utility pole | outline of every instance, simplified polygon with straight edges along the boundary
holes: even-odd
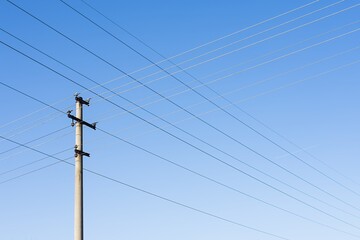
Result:
[[[75,156],[75,193],[74,216],[74,240],[83,240],[83,186],[83,156],[90,157],[89,153],[83,151],[83,125],[91,128],[95,130],[96,128],[96,123],[90,124],[84,121],[83,120],[83,104],[89,106],[90,99],[85,100],[77,94],[75,94],[76,106],[76,116],[71,115],[72,111],[68,111],[67,114],[70,119],[72,119],[72,123],[71,125],[76,127],[75,138],[75,150],[74,148]]]

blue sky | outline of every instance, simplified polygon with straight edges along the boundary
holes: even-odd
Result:
[[[0,40],[115,103],[202,150],[197,150],[131,115],[1,44],[0,48],[1,82],[65,111],[75,108],[73,93],[78,92],[85,98],[92,98],[90,106],[84,109],[84,118],[90,122],[98,121],[100,128],[174,162],[245,193],[309,219],[300,218],[213,183],[98,131],[84,129],[85,149],[92,156],[83,160],[86,168],[131,185],[224,218],[289,239],[360,239],[359,178],[359,100],[359,1],[338,1],[264,1],[88,1],[98,10],[164,55],[183,68],[233,103],[228,103],[140,43],[80,1],[67,2],[120,39],[171,73],[245,123],[283,148],[279,148],[154,66],[138,71],[152,64],[93,25],[59,1],[14,1],[14,3],[122,70],[236,140],[230,139],[139,84],[24,13],[7,1],[0,2],[1,28],[99,83],[111,81],[106,87],[221,150],[216,150],[130,104],[63,66],[1,31]],[[278,239],[173,204],[86,172],[84,178],[85,239],[90,239],[240,239]],[[55,159],[43,159],[44,155],[16,145],[7,141],[0,141],[0,235],[2,239],[68,239],[73,237],[73,167],[62,163],[19,177],[53,163]],[[62,130],[27,145],[48,154],[54,154],[74,146],[74,130],[66,116],[2,85],[0,99],[3,113],[0,122],[0,135],[23,144],[58,130]],[[263,181],[265,185],[215,160],[219,159]],[[237,143],[242,143],[284,168],[287,172]],[[72,157],[71,149],[55,156],[62,159]],[[269,185],[294,197],[289,197],[269,187]],[[300,159],[321,172],[315,171],[299,161]],[[299,10],[274,18],[293,9]],[[277,134],[301,147],[296,147]]]

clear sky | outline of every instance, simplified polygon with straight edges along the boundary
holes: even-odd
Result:
[[[107,31],[168,72],[171,76],[84,18],[60,1],[34,1],[13,0],[0,2],[0,99],[2,111],[0,122],[0,136],[4,137],[50,155],[73,162],[74,130],[66,116],[14,90],[18,90],[66,112],[75,108],[74,93],[78,92],[85,98],[91,98],[91,105],[84,109],[85,121],[98,123],[98,127],[164,158],[157,157],[123,142],[100,131],[84,130],[85,151],[92,155],[83,161],[86,168],[118,181],[114,181],[85,172],[84,179],[85,238],[89,240],[102,239],[148,239],[159,240],[208,239],[282,239],[303,240],[347,240],[360,238],[359,122],[360,84],[359,56],[360,44],[360,6],[358,0],[290,1],[283,0],[223,1],[86,1],[114,22],[109,21],[81,1],[64,1]],[[5,140],[0,140],[0,239],[15,240],[73,239],[73,220],[74,168],[61,162],[52,166],[57,160]],[[174,201],[240,224],[236,225],[124,186],[120,181]],[[23,53],[92,91],[88,91],[19,53]],[[38,49],[79,72],[82,76],[30,47]],[[167,58],[172,57],[170,63],[133,37],[137,37]],[[108,82],[105,87],[116,92],[118,97],[86,78],[102,84]],[[60,32],[63,36],[38,21],[34,16]],[[149,112],[139,109],[124,99],[134,102]],[[179,165],[208,178],[201,177],[183,169]],[[159,116],[177,127],[171,126],[153,115]],[[276,236],[239,226],[244,225]],[[146,85],[148,89],[136,83],[134,78]],[[28,11],[32,17],[12,4]],[[170,98],[172,103],[154,92]],[[171,64],[177,63],[185,72]],[[75,42],[87,49],[90,53],[78,46]],[[177,166],[163,160],[173,161]],[[132,77],[125,76],[119,69]],[[133,113],[126,113],[121,107]]]

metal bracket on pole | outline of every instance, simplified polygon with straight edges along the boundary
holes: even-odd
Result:
[[[86,126],[95,130],[96,130],[96,126],[97,122],[95,122],[91,124],[76,117],[72,115],[71,114],[72,111],[70,110],[66,112],[68,113],[67,114],[68,118],[72,119],[71,127],[72,126],[76,125],[74,123],[74,122],[78,122]]]
[[[76,149],[74,150],[75,152],[75,156],[76,158],[78,154],[83,156],[90,157],[90,154],[86,152],[84,152]]]

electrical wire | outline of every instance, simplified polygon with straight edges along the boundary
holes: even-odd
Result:
[[[188,92],[194,89],[201,88],[199,87],[205,86],[205,87],[209,85],[219,81],[223,79],[243,73],[265,65],[280,60],[298,53],[309,49],[329,42],[348,35],[357,32],[360,28],[356,29],[348,32],[328,39],[297,50],[291,52],[269,60],[260,63],[235,72],[233,72],[227,75],[208,82],[206,83],[202,83],[198,85],[193,87],[189,87],[189,88],[183,91],[184,92]],[[160,78],[155,79],[145,83],[147,85],[158,81],[164,79],[164,77],[160,77]],[[139,88],[139,86],[137,86],[120,92],[118,92],[119,94],[131,91],[135,89]],[[187,69],[182,69],[183,72]]]
[[[270,63],[280,60],[298,53],[309,49],[315,47],[316,47],[329,42],[348,35],[356,32],[360,30],[360,28],[357,28],[357,29],[331,38],[320,42],[291,52],[272,59],[267,61],[265,61],[254,66],[249,67],[226,75],[207,82],[206,83],[204,82],[193,87],[189,88],[177,93],[170,96],[171,97],[186,93],[194,89],[200,88],[204,86],[209,86],[209,85],[227,78],[232,77],[245,72]],[[129,91],[134,89],[138,87],[133,88],[123,91],[117,92],[117,94],[122,94]],[[163,101],[167,99],[160,98],[157,102]],[[145,84],[147,84],[159,80],[157,79],[154,80]],[[353,48],[357,50],[358,47]],[[254,83],[253,85],[257,84],[258,83]],[[203,101],[206,102],[208,101]]]
[[[213,156],[213,157],[227,166],[238,171],[255,180],[281,193],[294,199],[307,206],[332,218],[342,222],[347,225],[351,226],[355,228],[360,229],[360,228],[331,214],[307,203],[290,195],[283,191],[251,175],[232,165],[218,158],[188,142],[167,131],[163,129],[143,118],[133,113],[129,112],[132,115],[148,123],[158,129],[164,132],[190,146],[204,153],[209,156]],[[87,88],[81,84],[77,82],[46,65],[26,54],[0,40],[0,43],[8,47],[16,52],[33,61],[37,63],[47,69],[69,81],[82,88],[86,89],[96,95],[102,98],[102,96],[95,92]],[[124,111],[128,111],[128,110],[113,102],[107,99],[103,99],[106,101],[124,110]]]
[[[353,52],[360,49],[360,46],[357,46],[348,50],[329,56],[299,67],[294,68],[290,70],[276,74],[270,77],[256,81],[241,87],[235,88],[230,91],[221,94],[221,96],[226,97],[233,94],[237,93],[242,90],[252,87],[260,85],[275,79],[282,76],[292,73],[323,62],[330,59],[337,57],[341,55]],[[150,102],[145,101],[147,102],[141,105],[143,107],[149,106],[164,100],[160,98]],[[235,75],[225,75],[227,76],[220,77],[211,82],[207,82],[203,85],[208,85],[214,82],[226,79]],[[174,94],[167,95],[168,99],[174,97],[189,91],[188,89],[182,91],[173,93]],[[186,107],[187,109],[195,107],[208,102],[206,101],[202,101],[197,103],[190,105]],[[114,114],[106,118],[99,120],[102,121],[118,116],[125,114],[124,111],[120,113]],[[182,90],[182,88],[176,87],[169,90],[164,91],[163,94],[166,94],[174,91],[175,90]],[[180,110],[177,110],[161,115],[162,117],[171,115],[182,111]],[[154,96],[154,95],[143,98],[139,100],[144,101]],[[135,111],[139,108],[135,107],[129,110],[131,111]],[[221,97],[217,96],[212,99],[218,99]],[[117,95],[112,95],[107,98],[111,98]],[[118,92],[116,93],[120,94],[123,92]],[[202,85],[197,85],[200,87]],[[206,78],[201,78],[204,79]]]
[[[0,125],[0,129],[10,125],[18,121],[34,115],[34,114],[47,109],[49,108],[55,110],[55,106],[56,104],[64,101],[65,100],[61,100],[54,104],[48,104],[43,101],[38,101],[32,98],[32,96],[20,90],[13,87],[8,84],[1,81],[0,80],[0,85],[6,88],[10,89],[23,95],[31,99],[40,103],[40,104],[45,105],[45,108],[42,108],[25,115],[9,122],[1,126]],[[10,137],[14,137],[29,131],[37,127],[46,123],[54,120],[61,116],[62,115],[56,115],[48,119],[48,117],[54,115],[52,114],[48,114],[48,115],[37,120],[35,123],[27,125],[25,129],[21,130],[24,126],[20,126],[13,130],[11,135],[8,136]],[[61,111],[61,113],[66,113],[65,111]],[[2,31],[4,30],[0,28],[1,32]],[[4,140],[0,140],[1,143]],[[69,98],[64,98],[67,99]]]
[[[189,59],[183,61],[178,64],[176,64],[177,66],[174,65],[174,66],[167,68],[167,70],[171,69],[175,67],[179,67],[179,66],[184,64],[195,60],[202,57],[229,47],[239,43],[257,36],[275,29],[293,22],[311,15],[329,8],[339,4],[345,1],[346,0],[342,0],[328,5],[319,9],[315,10],[311,12],[292,19],[290,20],[277,25],[266,29],[257,33],[251,35],[232,42],[223,46],[217,48],[207,52],[201,54]],[[66,3],[62,0],[59,0],[64,3]],[[161,71],[157,72],[160,73]]]
[[[46,54],[44,55],[46,55],[51,58],[52,57]],[[56,61],[53,57],[52,59]],[[19,38],[16,39],[21,40]],[[22,41],[22,42],[26,43],[23,41]],[[29,46],[31,46],[30,44]],[[8,33],[8,32],[7,31],[7,33]],[[13,36],[13,35],[12,34],[12,36]],[[15,36],[14,35],[14,37],[15,37]],[[28,45],[28,44],[27,43],[27,45]],[[42,51],[42,53],[43,53],[43,52]]]
[[[172,136],[174,136],[173,134]],[[204,151],[203,153],[205,153]],[[153,126],[154,126],[154,125],[153,124]],[[179,139],[179,138],[178,137],[178,139]],[[198,149],[198,148],[197,147],[197,149]]]
[[[198,208],[192,207],[189,205],[170,199],[140,188],[134,186],[99,173],[95,171],[85,168],[82,169],[87,172],[117,183],[122,185],[133,189],[147,194],[174,204],[191,210],[226,222],[257,232],[280,239],[286,240],[290,240],[290,239],[256,228],[248,226],[244,224],[225,218],[219,216],[200,209]],[[55,156],[46,153],[36,149],[7,138],[0,136],[3,139],[33,151],[54,159],[58,161],[52,164],[53,165],[61,162],[71,166],[75,165]],[[46,168],[45,165],[42,169]]]
[[[259,198],[244,192],[238,189],[221,182],[205,175],[191,169],[159,155],[153,152],[128,141],[117,136],[115,138],[131,146],[147,153],[168,163],[176,167],[191,173],[220,186],[228,189],[243,196],[250,198],[258,202],[279,210],[299,218],[316,224],[333,230],[342,233],[358,238],[360,238],[360,236],[354,234],[331,226],[327,224],[322,223],[315,220],[288,210],[284,208],[268,202]],[[49,164],[22,174],[4,181],[0,182],[0,185],[17,179],[52,166],[63,161],[57,161],[57,162]],[[51,157],[47,156],[43,158],[21,166],[17,168],[1,173],[0,172],[0,176],[5,174],[28,166],[33,164],[45,160]],[[51,155],[57,155],[67,151],[73,149],[72,147]],[[65,161],[69,159],[69,158],[62,160]],[[108,135],[110,135],[106,132],[103,132]]]
[[[1,129],[8,126],[13,124],[19,121],[27,118],[35,114],[45,110],[51,107],[47,106],[43,107],[45,108],[41,108],[29,113],[25,115],[15,119],[11,121],[8,121],[4,124],[0,126],[0,130]],[[69,97],[68,97],[51,104],[48,105],[53,106],[54,106],[65,101],[69,99]],[[5,31],[2,29],[0,29],[1,31]]]
[[[243,121],[233,114],[226,110],[210,99],[201,93],[197,91],[192,87],[183,81],[171,74],[166,70],[147,57],[113,34],[82,13],[78,10],[73,7],[69,4],[62,0],[59,0],[64,4],[75,12],[112,37],[151,63],[157,66],[161,70],[170,75],[176,80],[194,92],[198,95],[205,99],[234,119],[256,133],[282,150],[286,152],[307,166],[321,175],[354,194],[360,197],[359,193],[346,186],[327,174],[315,167],[296,155],[292,153],[279,144],[263,134],[248,124]],[[268,29],[271,30],[289,23],[310,15],[338,4],[345,1],[343,0],[327,6],[309,13],[286,22],[276,26]],[[307,49],[309,48],[338,38],[355,32],[359,30],[360,28],[342,35],[341,35],[311,46],[303,49]],[[233,44],[229,44],[222,47],[214,50],[209,53],[214,52],[229,46]],[[219,96],[221,95],[211,88],[206,87]],[[227,98],[221,97],[226,101],[231,103]],[[255,36],[264,32],[265,31],[255,34]],[[296,53],[303,50],[299,50],[294,52]],[[207,54],[208,53],[198,56],[200,57]],[[195,77],[191,75],[193,79],[197,79]],[[243,112],[243,109],[238,108]],[[248,38],[250,38],[254,35],[252,35]],[[277,60],[282,58],[276,58]]]
[[[270,127],[262,121],[246,112],[242,109],[239,109],[238,105],[232,105],[264,127],[278,136],[284,140],[302,151],[312,158],[316,160],[328,168],[344,178],[349,180],[356,185],[360,185],[360,184],[355,181],[351,178],[328,164],[324,161],[315,156],[308,151],[277,131]],[[113,24],[126,33],[131,36],[139,42],[158,55],[164,59],[161,61],[167,61],[179,68],[181,67],[179,66],[170,59],[165,57],[165,56],[134,34],[124,27],[120,25],[115,21],[107,16],[105,14],[89,3],[83,0],[81,0],[83,3]],[[322,34],[315,36],[321,36],[327,33],[329,33],[342,28],[346,26],[352,25],[358,23],[359,21],[354,22],[350,23],[335,29]],[[296,45],[300,43],[298,43],[287,47],[277,50],[263,56],[266,56],[271,54],[288,48]],[[312,37],[300,42],[301,43],[314,38]],[[188,75],[189,75],[187,71],[183,71]],[[161,62],[157,62],[158,64]],[[218,71],[218,73],[222,71]],[[208,78],[208,76],[204,78]]]
[[[62,115],[56,115],[50,118],[47,117],[54,114],[49,114],[48,116],[38,119],[35,123],[22,125],[11,131],[7,133],[8,137],[12,137],[11,138],[22,134],[27,132],[38,127],[46,124],[60,117]],[[0,143],[4,141],[0,139]],[[22,128],[26,127],[25,128],[25,129]]]
[[[31,140],[31,141],[26,142],[25,144],[29,144],[42,139],[52,135],[56,133],[60,132],[70,127],[68,126],[66,126],[46,134]],[[16,146],[16,147],[11,148],[4,151],[0,152],[0,155],[3,154],[7,153],[16,149],[20,148],[20,146]]]
[[[159,64],[166,61],[177,58],[181,56],[199,49],[227,38],[233,36],[251,29],[271,21],[281,17],[297,11],[312,5],[319,2],[321,0],[316,0],[298,7],[272,17],[244,28],[241,29],[234,32],[221,37],[208,42],[200,45],[191,49],[185,51],[173,56],[157,62],[155,63]],[[152,64],[145,67],[129,73],[131,75],[136,73],[147,69],[155,65]],[[91,8],[94,8],[90,4],[85,1],[80,0]],[[116,25],[118,25],[115,21],[114,23],[111,19],[107,19],[112,22]],[[94,11],[97,11],[99,14],[103,14],[98,11],[95,8]],[[107,18],[106,16],[103,17]],[[118,27],[122,28],[121,26]],[[125,31],[127,30],[122,29]]]
[[[360,194],[343,184],[338,181],[329,175],[325,173],[319,169],[315,167],[296,155],[292,153],[288,150],[268,137],[263,134],[248,124],[241,120],[237,117],[220,106],[212,101],[212,100],[204,96],[203,94],[198,94],[201,96],[206,99],[207,102],[210,102],[224,112],[256,133],[282,150],[286,152],[307,166],[321,175],[335,183],[341,187],[345,189],[358,196],[360,196]],[[293,53],[296,53],[305,49],[309,49],[310,47],[317,46],[324,43],[347,35],[356,32],[360,30],[360,28],[357,29],[349,32],[332,38],[299,50],[298,50]],[[186,85],[189,89],[187,90],[193,90],[194,88],[186,84]],[[233,105],[229,100],[223,97],[220,97]],[[207,89],[211,89],[214,92],[219,96],[221,96],[220,94],[210,88]],[[239,110],[245,113],[242,109],[238,107]],[[279,57],[275,60],[283,58]],[[255,67],[263,65],[259,64]],[[204,82],[200,85],[204,86]],[[264,63],[268,63],[270,61],[268,61]],[[253,69],[253,67],[250,68]],[[272,59],[271,62],[273,61]]]
[[[175,126],[173,127],[175,127],[181,131],[195,138],[205,144],[227,155],[248,167],[254,170],[259,172],[264,175],[278,182],[301,193],[318,201],[328,206],[347,214],[352,216],[355,217],[359,218],[358,216],[351,213],[347,211],[341,209],[337,207],[311,195],[290,185],[283,181],[276,178],[275,178],[269,174],[250,165],[236,157],[227,153],[226,152],[203,140],[190,133],[179,128]]]
[[[71,134],[72,132],[73,131],[68,131],[68,132],[61,135],[45,141],[35,145],[32,147],[38,147],[54,141],[62,138]],[[14,157],[17,156],[22,153],[26,152],[26,149],[25,149],[7,156],[5,157],[0,158],[0,161],[3,161]]]
[[[208,45],[226,38],[237,34],[265,23],[281,17],[302,9],[307,7],[315,3],[319,2],[319,0],[316,0],[296,8],[292,9],[288,11],[267,19],[258,23],[252,25],[248,27],[244,28],[232,33],[219,38],[207,43],[201,45],[195,48],[188,50],[187,51],[177,55],[179,56],[191,52]],[[13,123],[31,116],[39,112],[47,109],[49,107],[45,107],[45,108],[37,110],[21,117],[11,121],[1,126],[0,125],[0,129]],[[50,105],[55,105],[59,103],[69,99],[70,98],[66,98]],[[91,8],[93,7],[88,3],[84,1],[82,2],[87,5]],[[107,19],[115,24],[117,24],[116,23],[109,19]],[[172,58],[176,58],[178,56],[173,56]],[[140,69],[135,72],[141,71]],[[162,62],[158,62],[158,64],[160,63]],[[96,9],[93,10],[97,11]],[[127,30],[122,29],[125,31]],[[101,14],[100,11],[99,14]]]
[[[255,34],[239,40],[237,40],[231,43],[211,51],[204,53],[193,58],[188,59],[178,64],[179,65],[189,62],[201,57],[217,51],[233,45],[240,42],[251,38],[266,32],[270,31],[279,27],[295,21],[308,16],[315,13],[344,2],[346,0],[341,0],[337,2],[311,12],[300,16],[293,19],[280,24]],[[81,16],[86,19],[99,28],[106,32],[110,35],[115,38],[119,41],[126,46],[139,54],[141,54],[138,52],[129,45],[123,41],[119,39],[114,35],[98,24],[93,20],[86,16],[78,10],[73,7],[68,3],[63,0],[58,0],[61,2],[66,6],[74,11]],[[159,64],[151,61],[151,65],[154,66],[159,67]],[[162,69],[154,74],[159,73],[165,71]],[[168,70],[173,68],[173,66],[169,67],[164,70]],[[145,59],[145,56],[141,56],[144,57]]]
[[[213,125],[202,119],[197,117],[191,112],[185,109],[181,106],[160,93],[156,91],[152,88],[144,84],[138,80],[126,73],[122,70],[98,55],[89,50],[78,43],[52,27],[45,23],[45,25],[56,31],[69,40],[103,61],[117,70],[131,78],[144,87],[149,90],[155,93],[169,102],[186,112],[192,116],[196,117],[198,120],[244,147],[250,151],[263,158],[269,162],[285,171],[291,175],[299,179],[315,188],[320,191],[330,196],[346,205],[351,207],[356,210],[360,211],[360,208],[343,200],[335,195],[329,192],[307,180],[302,177],[270,159],[264,155],[246,145]],[[272,140],[241,120],[230,112],[223,109],[216,103],[211,100],[201,93],[191,88],[188,84],[181,80],[147,57],[113,34],[77,10],[67,3],[62,0],[59,0],[71,9],[89,21],[94,25],[99,28],[118,41],[151,63],[156,65],[159,69],[163,71],[168,75],[172,77],[179,82],[190,89],[198,95],[202,97],[215,106],[219,108],[229,116],[241,123],[265,139],[269,141],[284,151],[285,151],[306,165],[334,182],[340,186],[346,189],[359,196],[360,194],[352,190],[339,182],[333,178],[314,167],[303,160]],[[277,36],[284,33],[282,33],[271,36],[270,38]],[[346,9],[349,9],[359,5],[358,4]],[[334,13],[326,16],[334,15]],[[321,20],[327,16],[320,18]],[[319,21],[317,20],[311,21],[313,22]],[[305,26],[310,24],[306,23]],[[248,44],[251,46],[254,44]],[[296,30],[299,26],[295,28]],[[263,42],[264,40],[259,41]]]
[[[91,53],[95,56],[99,56],[91,52],[71,39],[64,35],[60,32],[54,29],[46,23],[42,22],[43,23],[47,26],[48,26],[52,29],[65,37],[76,44],[77,45],[81,47]],[[199,119],[209,126],[210,126],[214,127],[203,120]],[[119,69],[115,66],[110,63],[108,63],[112,66],[120,71],[122,71]],[[258,154],[259,156],[263,156],[257,152],[253,150],[253,152]],[[235,142],[236,141],[241,144],[240,142],[233,138],[232,138]],[[320,188],[319,187],[317,188],[321,191],[325,191]],[[156,91],[155,91],[150,88],[147,89],[154,91],[156,94]],[[333,195],[331,195],[335,198],[339,199],[341,201],[340,199]],[[176,106],[182,107],[180,106],[173,102],[173,104],[178,105]],[[305,180],[305,181],[311,185],[311,183]],[[225,133],[217,129],[219,131],[225,134]],[[227,135],[227,136],[231,138],[229,135]],[[34,17],[37,19],[39,18]],[[352,206],[355,208],[357,207]],[[190,111],[189,114],[191,114]],[[25,12],[27,13],[26,10]],[[11,2],[10,0],[9,2]],[[41,21],[40,19],[39,21]],[[157,94],[159,94],[158,92]],[[215,127],[214,129],[216,129]],[[296,174],[295,176],[297,176]]]
[[[186,67],[181,70],[179,70],[165,76],[155,79],[156,81],[167,78],[167,77],[171,76],[171,77],[178,73],[197,67],[204,64],[224,57],[256,45],[279,36],[281,36],[296,30],[315,23],[344,12],[352,9],[359,6],[360,4],[356,4],[341,10],[333,13],[314,20],[310,22],[301,25],[290,29],[279,33],[258,41],[254,43],[244,46],[228,52],[214,57],[193,65],[189,67]],[[126,74],[122,76],[115,78],[104,83],[102,85],[108,84],[112,82],[116,81],[125,77],[130,77],[131,79],[131,72],[130,74]],[[142,80],[149,77],[161,72],[163,71],[159,71],[154,73],[145,76],[145,77],[140,78],[137,80]],[[127,85],[132,83],[136,83],[137,81],[135,80],[124,85]],[[146,85],[155,81],[151,81],[149,82],[144,84]],[[176,65],[181,66],[181,62]],[[30,14],[30,16],[32,15],[31,14],[25,11],[25,13]],[[166,71],[169,68],[165,68]],[[139,86],[136,88],[138,88],[143,86]]]
[[[0,176],[2,176],[10,173],[24,168],[40,162],[49,158],[50,157],[43,157],[45,158],[38,159],[34,161],[30,162],[26,164],[24,164],[15,168],[1,172],[0,171]],[[27,175],[29,174],[22,174],[15,177],[8,179],[5,181],[0,182],[0,184],[3,184],[14,180]],[[53,154],[51,155],[55,155],[55,156],[60,154],[74,149],[73,146],[72,148],[68,148]],[[31,170],[33,171],[26,172],[28,173],[32,173],[35,171]],[[27,145],[26,143],[23,145]],[[17,145],[20,147],[22,146]],[[43,169],[42,166],[41,169]],[[51,165],[52,167],[52,164]]]
[[[23,116],[25,117],[22,117],[18,119],[17,119],[13,121],[17,121],[26,117],[28,116]],[[30,116],[39,111],[41,111],[39,110],[37,111],[36,111],[32,113],[29,114],[29,116]],[[8,32],[2,29],[2,30],[10,35],[13,35]],[[283,14],[287,14],[293,11],[290,11]],[[70,98],[66,98],[66,99],[60,101],[63,101],[68,99]],[[301,8],[302,8],[301,6],[300,8],[296,9],[293,10],[297,10]],[[95,86],[94,89],[98,87],[100,86]],[[11,124],[10,123],[10,122],[6,124],[7,125]],[[251,26],[250,28],[254,27],[255,26]],[[303,7],[308,6],[306,5],[303,6]],[[41,50],[38,50],[37,48],[37,50],[41,52]],[[110,82],[112,81],[114,80],[110,80]],[[281,13],[280,17],[282,15]],[[15,35],[14,37],[16,38]],[[55,104],[50,104],[53,105]],[[45,107],[44,110],[46,109]],[[311,2],[310,4],[312,4]],[[275,18],[277,18],[276,16]],[[165,60],[167,60],[166,58]]]
[[[208,143],[194,136],[195,138],[209,146],[236,160],[240,162],[250,168],[251,168],[256,171],[261,173],[266,176],[286,186],[322,203],[349,215],[353,216],[358,218],[358,216],[351,213],[338,208],[319,199],[310,195],[305,192],[293,187],[285,182],[273,177],[265,172],[258,169],[235,157]],[[259,94],[255,96],[258,96],[264,95],[269,92],[272,92],[277,91],[294,85],[315,78],[344,68],[358,63],[360,61],[356,61],[339,67],[338,67],[329,71],[324,72],[311,77],[300,80],[294,82],[275,89],[267,92],[265,92],[265,94]],[[203,116],[220,110],[216,108],[215,109],[202,113],[196,116]],[[178,121],[172,124],[178,124],[185,121],[192,119],[192,117],[188,117],[190,118],[183,119]],[[136,137],[142,136],[149,133],[156,131],[157,130],[153,130],[137,135]],[[161,116],[163,117],[172,114],[176,112],[177,112],[181,111],[179,110],[175,111]],[[234,102],[233,104],[229,104],[225,106],[227,108],[234,105]],[[129,127],[121,129],[121,133],[125,130],[129,129]],[[139,125],[137,125],[132,126],[135,127]],[[194,106],[194,105],[189,106],[191,107]],[[241,102],[245,102],[243,101],[238,101]],[[195,104],[195,105],[199,105],[200,104]],[[102,121],[104,120],[103,118]]]

